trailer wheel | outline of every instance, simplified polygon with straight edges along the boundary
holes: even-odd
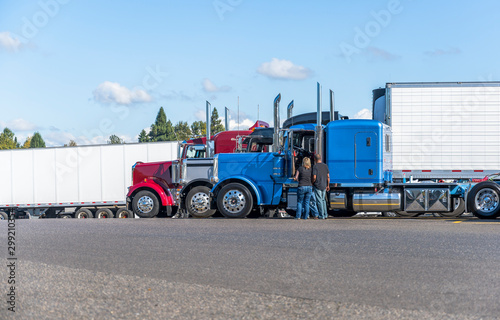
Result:
[[[75,218],[80,219],[94,218],[92,213],[89,209],[83,208],[78,210],[77,211],[75,214]]]
[[[154,193],[144,190],[137,193],[132,200],[132,204],[133,212],[142,218],[151,218],[157,216],[160,210],[160,205],[157,197]]]
[[[465,201],[461,198],[453,198],[452,201],[453,206],[454,210],[450,212],[439,212],[438,214],[443,217],[447,217],[452,218],[461,216],[465,211]]]
[[[6,213],[2,211],[0,211],[0,220],[8,220],[8,216],[7,213]]]
[[[186,209],[189,214],[194,217],[199,218],[206,218],[212,216],[216,210],[210,208],[210,198],[209,196],[210,188],[203,186],[197,186],[189,191],[186,198]]]
[[[63,219],[68,219],[73,218],[71,214],[64,214],[59,217]]]
[[[116,214],[116,218],[132,218],[134,217],[133,212],[130,211],[125,208],[121,208],[117,210]]]
[[[486,181],[475,185],[469,193],[467,198],[468,206],[471,212],[477,217],[483,219],[494,219],[500,216],[500,187],[497,183],[490,181]]]
[[[96,211],[96,218],[101,219],[105,219],[112,218],[114,217],[113,213],[110,209],[106,208],[101,208]]]
[[[335,217],[352,217],[357,214],[357,212],[348,210],[329,210],[328,213],[330,216]]]
[[[251,211],[253,207],[253,199],[251,194],[248,189],[244,186],[240,184],[236,183],[230,183],[222,188],[218,194],[217,199],[217,205],[219,210],[225,217],[230,218],[245,218]]]

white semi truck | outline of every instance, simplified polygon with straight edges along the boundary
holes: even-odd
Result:
[[[500,125],[500,82],[429,82],[427,83],[387,83],[385,87],[373,90],[373,119],[388,125],[392,128],[393,163],[394,177],[395,181],[412,180],[449,180],[466,179],[477,181],[500,172]]]
[[[131,171],[132,166],[138,161],[149,162],[172,160],[176,158],[178,141],[170,142],[144,143],[48,148],[4,150],[0,151],[0,219],[6,219],[9,214],[15,214],[18,219],[28,217],[34,211],[43,213],[43,217],[84,218],[93,218],[132,217],[131,213],[126,210],[126,195],[132,180]]]

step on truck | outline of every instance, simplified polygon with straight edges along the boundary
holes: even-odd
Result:
[[[0,150],[0,175],[2,179],[0,186],[0,219],[5,219],[13,214],[15,218],[27,218],[31,216],[36,216],[48,218],[133,218],[132,213],[126,209],[125,197],[127,193],[127,188],[132,178],[130,169],[136,161],[156,161],[168,159],[174,159],[177,151],[177,141],[171,142],[116,144],[85,146]]]
[[[258,127],[269,127],[265,121],[258,121],[247,130],[231,130],[218,133],[212,137],[208,129],[207,137],[199,138],[179,143],[177,160],[148,163],[137,162],[132,169],[133,183],[127,194],[127,208],[142,218],[150,218],[158,216],[173,216],[181,209],[191,216],[199,218],[212,216],[216,210],[210,209],[208,194],[213,185],[210,179],[213,170],[213,154],[241,152],[243,147],[242,139]],[[207,117],[208,128],[210,128],[210,116]],[[209,115],[209,105],[207,101],[207,115]]]
[[[344,217],[352,216],[359,212],[387,212],[402,216],[415,216],[427,213],[438,213],[444,216],[457,216],[463,212],[465,208],[479,218],[497,218],[500,214],[500,187],[495,175],[487,177],[488,181],[453,181],[437,181],[433,180],[417,181],[409,179],[398,180],[394,178],[393,165],[393,133],[390,126],[377,120],[349,119],[330,121],[324,126],[321,117],[321,90],[318,83],[317,122],[314,131],[305,127],[300,129],[292,128],[274,132],[273,153],[223,154],[215,155],[213,163],[213,176],[214,186],[211,191],[211,206],[218,209],[226,218],[243,218],[249,215],[252,211],[263,212],[270,209],[284,209],[293,216],[297,206],[297,183],[293,179],[294,172],[301,163],[300,158],[313,155],[303,148],[310,143],[314,144],[314,153],[319,153],[330,170],[330,190],[327,194],[328,212],[331,216]],[[274,123],[276,129],[279,124],[279,102],[282,96],[278,95],[275,101],[275,110]],[[297,142],[302,142],[302,147],[298,146]]]

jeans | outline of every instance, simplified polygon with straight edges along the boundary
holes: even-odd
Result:
[[[328,215],[327,209],[326,198],[326,190],[321,190],[314,187],[314,194],[316,201],[316,205],[318,213],[318,217],[321,219],[326,219]]]
[[[310,201],[312,194],[312,186],[303,186],[298,188],[297,208],[296,215],[296,219],[302,218],[303,219],[308,219],[309,215],[310,205]]]

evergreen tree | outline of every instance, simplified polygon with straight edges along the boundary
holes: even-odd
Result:
[[[26,148],[30,148],[32,137],[28,137],[25,142],[21,148],[26,149]]]
[[[16,138],[14,133],[9,129],[5,127],[3,131],[0,135],[0,149],[14,149],[19,147],[19,145]]]
[[[151,130],[149,134],[150,141],[154,142],[161,141],[171,141],[175,140],[174,130],[172,124],[170,120],[167,121],[167,118],[165,113],[163,107],[161,107],[156,118],[155,123],[151,126]]]
[[[68,144],[64,144],[64,147],[69,147],[67,146],[72,147],[73,147],[77,146],[77,144],[74,140],[70,140]]]
[[[191,130],[187,122],[180,121],[175,125],[174,130],[176,138],[176,140],[184,141],[185,140],[189,140],[190,137],[191,139],[192,134]]]
[[[114,135],[114,134],[110,136],[108,141],[106,142],[109,144],[123,144],[125,143],[123,139],[122,139],[116,135]]]
[[[138,142],[141,143],[149,142],[149,137],[145,130],[143,129],[140,133],[138,138]]]
[[[46,146],[45,142],[39,132],[35,132],[32,138],[31,137],[30,148],[45,148]]]
[[[219,117],[217,109],[214,106],[214,108],[211,115],[211,125],[210,127],[211,135],[215,135],[217,133],[221,132],[225,130],[223,123],[222,125],[222,121]]]
[[[198,137],[206,135],[206,123],[202,121],[196,121],[192,123],[191,126],[192,137]]]

